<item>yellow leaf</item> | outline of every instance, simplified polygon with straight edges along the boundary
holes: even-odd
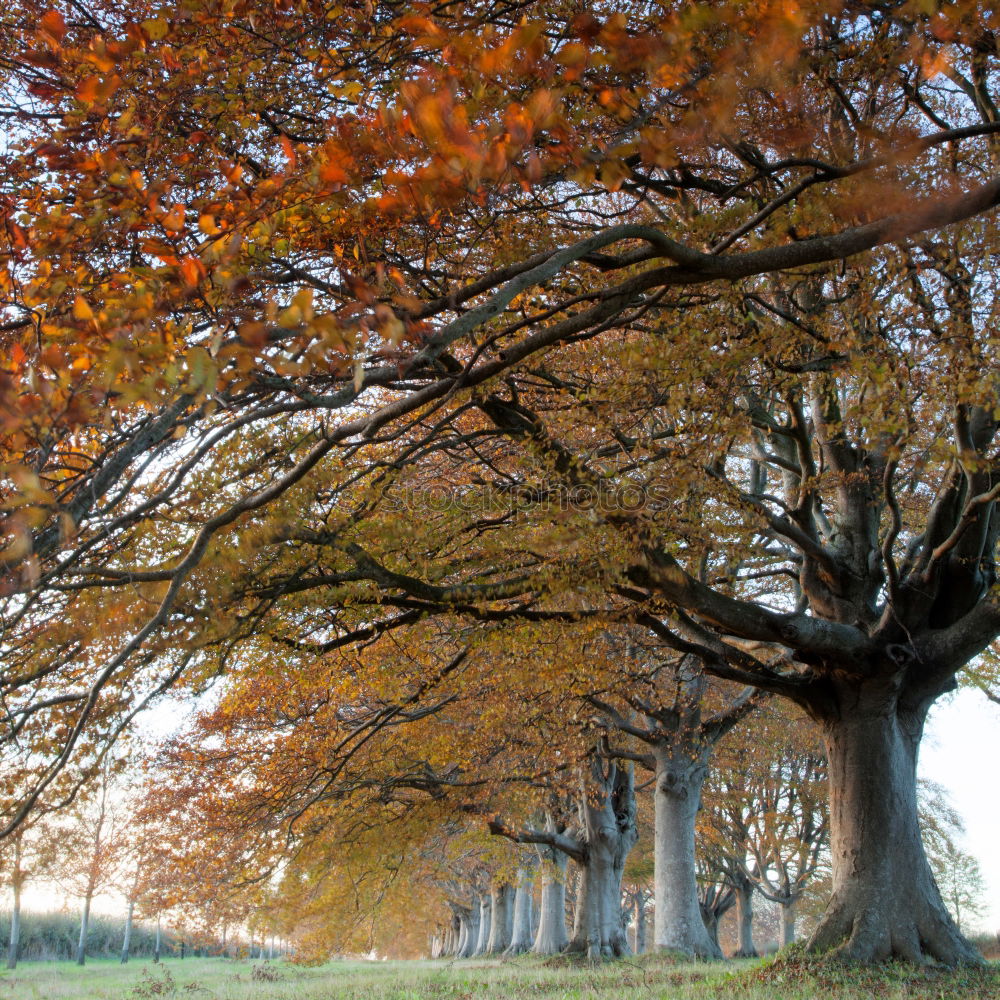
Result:
[[[94,314],[88,303],[81,296],[77,295],[74,300],[73,311],[74,318],[80,321],[91,321],[95,319]]]
[[[162,39],[168,34],[170,26],[166,18],[160,17],[149,19],[142,21],[142,27],[148,38],[153,41],[157,41]]]

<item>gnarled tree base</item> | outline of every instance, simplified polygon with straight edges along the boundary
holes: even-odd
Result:
[[[983,964],[983,958],[961,933],[943,906],[928,893],[903,893],[883,902],[854,898],[848,893],[835,894],[824,916],[808,943],[808,950],[852,962],[869,963],[897,959],[920,964],[939,962],[950,966]]]

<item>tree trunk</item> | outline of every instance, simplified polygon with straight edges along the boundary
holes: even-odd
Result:
[[[514,913],[514,887],[507,882],[494,887],[491,893],[491,927],[486,949],[486,954],[502,954],[510,945],[512,936]]]
[[[864,962],[880,961],[893,957],[918,962],[937,960],[949,965],[981,963],[981,956],[961,933],[943,903],[924,851],[917,814],[916,777],[917,755],[929,702],[914,710],[902,708],[894,694],[879,697],[863,691],[833,717],[821,719],[829,763],[833,896],[808,945],[814,951],[833,950],[841,958]]]
[[[706,755],[684,745],[673,752],[671,746],[662,744],[654,747],[656,766],[655,788],[654,875],[654,939],[656,949],[677,952],[689,957],[721,959],[721,951],[708,933],[701,915],[696,877],[695,846],[695,828],[702,787],[707,770]]]
[[[533,872],[529,869],[520,869],[514,897],[513,912],[513,924],[510,943],[506,954],[515,955],[530,951],[533,942],[531,924],[533,900]]]
[[[635,905],[636,911],[635,937],[634,950],[635,954],[640,955],[645,953],[647,948],[646,937],[647,939],[647,921],[645,905],[645,900],[641,891],[636,896],[636,901]]]
[[[736,886],[737,936],[737,948],[733,956],[739,958],[751,958],[759,956],[753,941],[753,902],[754,884],[746,877],[738,879]]]
[[[735,893],[729,885],[716,884],[706,888],[699,898],[700,913],[710,939],[722,954],[719,944],[719,924],[722,917],[735,905]]]
[[[625,955],[629,952],[621,901],[621,881],[627,857],[638,838],[632,766],[623,766],[595,755],[592,761],[592,772],[603,795],[595,802],[592,791],[585,789],[579,807],[584,830],[585,856],[579,864],[581,877],[572,938],[568,948],[569,952],[584,953],[592,961]]]
[[[21,896],[22,884],[20,878],[15,877],[13,884],[13,907],[11,913],[11,920],[9,944],[7,963],[7,968],[13,970],[17,967],[20,935],[21,907]]]
[[[795,941],[795,930],[797,899],[793,898],[781,904],[782,924],[782,946],[787,946],[791,944]]]
[[[128,964],[129,956],[134,909],[134,901],[129,900],[125,923],[123,945],[120,960],[122,964]]]
[[[478,940],[473,955],[478,956],[486,953],[492,926],[492,902],[489,894],[485,894],[481,897],[480,906],[480,916]]]
[[[713,909],[702,909],[702,915],[706,930],[710,939],[721,952],[721,947],[719,944],[719,925],[720,915]]]
[[[463,918],[465,926],[463,943],[459,953],[459,958],[469,958],[475,954],[478,943],[481,918],[481,909],[479,897],[474,894],[471,907],[468,912]]]
[[[570,944],[566,927],[566,871],[569,857],[559,851],[545,847],[539,847],[538,852],[542,860],[540,913],[532,950],[536,954],[550,955],[562,952]]]
[[[162,944],[161,925],[161,918],[159,913],[157,913],[155,935],[154,955],[153,958],[154,963],[159,963],[161,959],[161,948]]]
[[[85,897],[81,917],[80,933],[76,958],[76,964],[79,966],[85,966],[85,955],[92,897],[89,892]]]

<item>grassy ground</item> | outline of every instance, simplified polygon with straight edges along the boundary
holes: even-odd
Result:
[[[14,972],[0,972],[0,998],[7,1000],[170,1000],[181,997],[196,1000],[622,1000],[870,1000],[943,1000],[1000,997],[1000,967],[961,972],[892,968],[876,972],[821,965],[792,956],[775,962],[749,962],[707,965],[673,964],[661,958],[645,957],[591,968],[559,958],[547,960],[528,958],[503,963],[482,961],[451,962],[333,963],[316,968],[210,959],[169,960],[158,967],[140,961],[123,968],[114,962],[94,961],[82,970],[69,963],[25,963]]]

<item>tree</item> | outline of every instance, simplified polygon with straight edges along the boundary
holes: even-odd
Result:
[[[606,546],[584,577],[612,580],[618,601],[644,605],[679,651],[703,654],[717,674],[787,693],[821,723],[830,752],[835,897],[814,947],[842,946],[847,956],[976,959],[945,917],[919,843],[912,770],[925,708],[997,633],[992,598],[991,391],[979,360],[986,325],[971,307],[991,285],[991,145],[995,13],[990,5],[856,4],[713,4],[708,12],[632,5],[571,18],[556,4],[431,12],[372,5],[329,20],[319,7],[247,3],[189,18],[128,6],[22,5],[1,45],[17,129],[4,182],[5,428],[10,656],[5,656],[6,746],[27,739],[46,763],[10,800],[11,829],[88,738],[106,743],[148,698],[201,668],[233,624],[215,613],[229,599],[233,561],[272,542],[313,545],[267,519],[284,496],[314,475],[334,488],[407,463],[421,434],[440,436],[468,416],[546,459],[547,481],[600,493],[610,453],[653,467],[649,414],[683,425],[676,474],[660,472],[679,508],[598,514]],[[374,584],[399,601],[442,597],[438,575],[412,595],[413,579],[346,545],[334,576]],[[625,378],[610,387],[587,364],[573,374],[590,340]],[[576,582],[565,545],[549,550],[543,584]],[[605,440],[582,441],[596,407],[623,417]],[[788,667],[761,665],[740,644],[785,647]],[[245,83],[230,87],[234,44],[247,54]],[[873,758],[862,788],[845,761],[863,753]],[[873,843],[873,826],[904,847],[890,858]],[[841,274],[823,267],[892,243]],[[712,546],[695,527],[707,512],[724,543]],[[270,438],[276,445],[253,473],[246,458]],[[513,573],[489,598],[524,596]],[[924,235],[966,221],[960,236]],[[918,874],[904,893],[894,868]],[[465,603],[491,613],[484,590]],[[680,609],[684,635],[666,623]],[[338,523],[323,539],[345,541]]]
[[[12,905],[10,913],[10,934],[6,964],[8,969],[16,969],[19,953],[22,896],[25,885],[31,880],[45,877],[50,874],[58,857],[58,834],[49,817],[39,812],[20,825],[8,839],[4,841],[0,850],[0,863],[3,867],[5,882],[10,885],[12,892]]]
[[[60,864],[61,882],[82,899],[79,939],[75,962],[80,966],[85,965],[87,940],[92,902],[95,896],[109,888],[117,876],[122,857],[123,818],[119,805],[114,799],[115,792],[110,764],[106,764],[101,770],[95,787],[87,789],[88,793],[72,811],[68,828],[64,830],[65,841]]]
[[[783,946],[795,940],[796,905],[809,883],[825,865],[828,851],[829,815],[826,798],[826,762],[813,727],[794,714],[781,713],[775,705],[753,734],[742,733],[744,742],[752,738],[761,749],[751,755],[745,743],[741,762],[727,776],[728,784],[744,797],[753,806],[746,831],[747,864],[746,874],[752,877],[759,893],[781,907]]]
[[[702,958],[722,957],[702,921],[697,893],[695,855],[695,826],[711,754],[724,735],[758,705],[759,695],[750,687],[710,710],[707,675],[696,656],[681,656],[662,665],[647,688],[638,684],[624,698],[631,709],[645,717],[645,726],[625,718],[611,706],[592,695],[588,699],[608,713],[617,729],[649,746],[651,753],[622,753],[635,759],[654,774],[655,825],[654,830],[654,947]]]

